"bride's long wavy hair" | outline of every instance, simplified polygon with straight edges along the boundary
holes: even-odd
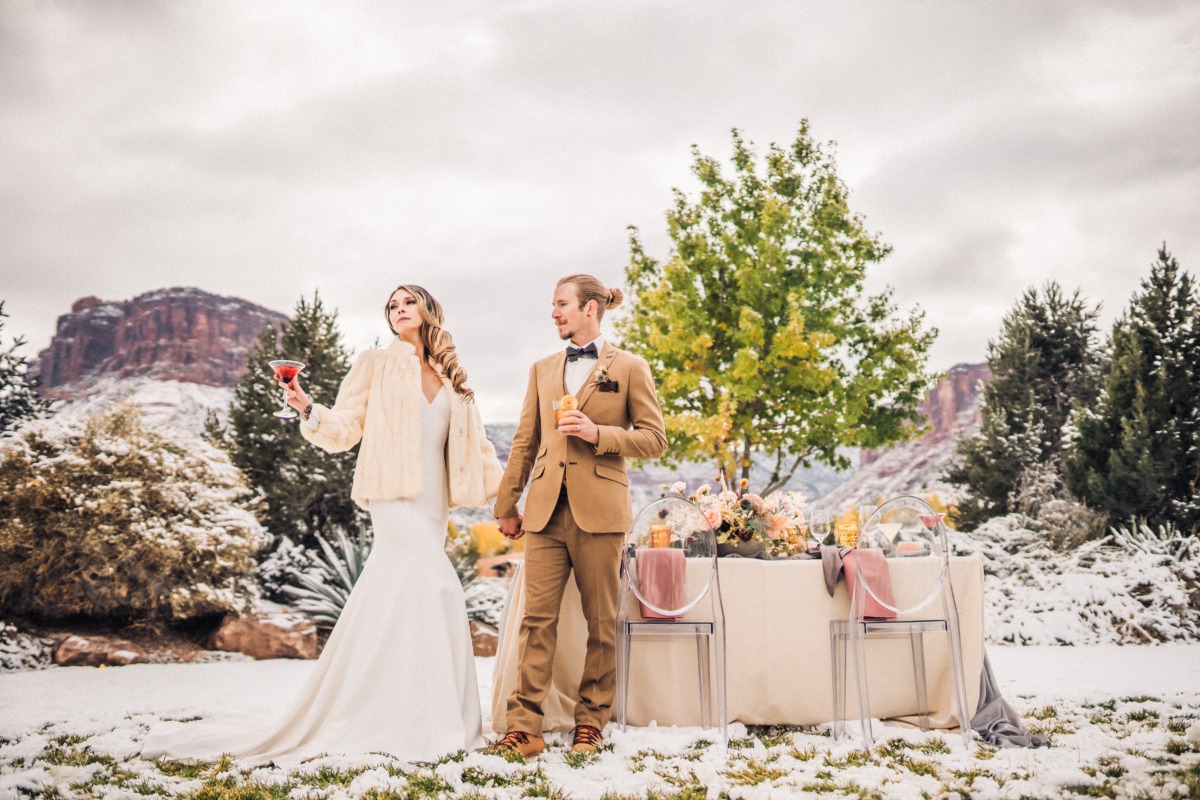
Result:
[[[397,333],[391,325],[388,309],[391,299],[397,291],[403,290],[417,299],[422,321],[420,336],[424,346],[424,358],[433,366],[440,368],[449,380],[457,394],[469,403],[474,401],[474,392],[466,385],[467,377],[466,372],[459,364],[455,345],[451,336],[443,326],[444,315],[441,304],[425,289],[417,285],[408,284],[398,286],[390,295],[384,307],[385,317],[392,332]]]

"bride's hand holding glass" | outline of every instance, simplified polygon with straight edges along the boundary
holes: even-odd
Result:
[[[288,406],[302,413],[306,407],[311,404],[311,400],[299,385],[298,376],[304,365],[300,362],[286,361],[271,361],[270,365],[284,390],[285,409],[274,415],[283,418],[295,418],[297,415],[288,411]]]

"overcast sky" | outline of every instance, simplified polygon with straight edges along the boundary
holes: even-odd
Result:
[[[689,145],[725,159],[733,126],[759,145],[789,141],[805,116],[819,139],[837,141],[839,171],[850,188],[852,208],[896,250],[870,276],[870,289],[891,285],[902,308],[919,304],[940,332],[931,367],[981,360],[1003,314],[1026,287],[1054,279],[1103,304],[1106,327],[1127,302],[1163,240],[1194,275],[1200,267],[1200,2],[1017,2],[609,2],[185,2],[0,0],[0,295],[10,316],[4,334],[25,333],[30,356],[48,343],[56,320],[81,295],[120,301],[152,289],[187,284],[285,311],[316,289],[339,312],[350,346],[360,350],[387,333],[379,308],[395,284],[420,282],[440,298],[488,422],[515,420],[530,362],[560,346],[547,316],[555,279],[582,270],[620,286],[628,255],[626,225],[639,226],[653,256],[666,255],[665,216],[674,186],[692,192]]]

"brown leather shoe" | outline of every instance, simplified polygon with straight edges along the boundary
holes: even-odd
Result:
[[[573,743],[571,750],[577,752],[595,753],[600,745],[603,743],[603,737],[600,730],[593,726],[580,724],[574,730]]]
[[[493,745],[494,749],[507,751],[518,754],[526,758],[536,756],[545,750],[545,741],[543,737],[537,736],[514,730],[506,732],[504,736]]]

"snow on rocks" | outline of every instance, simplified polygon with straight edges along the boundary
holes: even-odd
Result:
[[[314,621],[305,615],[278,610],[246,615],[228,615],[213,637],[212,647],[216,650],[242,653],[256,659],[291,658],[312,659],[317,657],[317,630]]]
[[[144,663],[148,660],[146,652],[134,643],[122,639],[100,636],[85,636],[75,634],[64,636],[58,640],[54,648],[54,663],[60,666],[124,666],[134,663]]]

